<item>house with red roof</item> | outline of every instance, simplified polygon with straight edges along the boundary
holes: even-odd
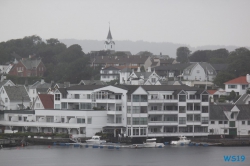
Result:
[[[247,80],[247,76],[240,76],[240,77],[230,80],[224,83],[225,85],[225,90],[228,96],[232,90],[233,91],[238,95],[242,95],[245,94],[247,89],[248,89],[249,85],[249,82]]]
[[[219,99],[221,95],[227,95],[225,90],[220,88],[221,89],[213,90],[207,90],[208,94],[209,92],[209,97],[212,97],[214,101],[214,102],[218,102],[218,98]]]
[[[33,107],[35,108],[33,109],[54,109],[54,95],[50,94],[38,94],[38,95],[35,100],[34,103]]]

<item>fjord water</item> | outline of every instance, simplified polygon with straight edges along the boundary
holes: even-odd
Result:
[[[12,148],[5,148],[0,150],[0,165],[3,166],[228,166],[232,165],[237,166],[250,166],[250,147],[213,147],[191,146],[193,147],[185,146],[167,146],[163,148],[153,148],[131,149],[127,148],[113,149],[109,149],[105,147],[103,149],[90,147],[88,148],[83,147],[63,146],[26,146],[28,147]],[[245,162],[224,162],[224,155],[245,155]]]

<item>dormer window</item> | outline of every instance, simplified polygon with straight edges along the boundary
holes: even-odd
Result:
[[[231,113],[231,119],[234,119],[234,113]]]

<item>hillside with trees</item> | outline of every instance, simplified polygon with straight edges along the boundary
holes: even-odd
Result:
[[[44,75],[44,79],[48,82],[52,81],[59,82],[63,82],[68,81],[72,83],[77,83],[81,81],[79,80],[84,80],[91,79],[92,76],[96,76],[98,79],[99,69],[93,70],[88,64],[90,60],[88,56],[83,52],[81,46],[75,44],[68,47],[57,39],[48,39],[44,41],[38,36],[30,36],[20,39],[10,40],[6,42],[0,42],[0,53],[1,65],[12,63],[17,56],[21,58],[28,58],[30,54],[36,58],[40,58],[46,67],[46,71]],[[20,83],[17,77],[10,76],[9,78],[14,79],[16,83]],[[41,78],[33,78],[34,81]]]
[[[194,62],[207,62],[213,64],[228,64],[228,66],[227,70],[222,72],[218,73],[214,81],[215,84],[220,87],[224,87],[224,82],[240,76],[245,76],[246,74],[250,74],[250,64],[249,66],[250,58],[250,50],[244,47],[242,47],[238,48],[233,51],[229,52],[229,51],[225,49],[209,50],[199,50],[192,53],[191,52],[188,47],[179,47],[176,53],[177,61],[181,63]]]

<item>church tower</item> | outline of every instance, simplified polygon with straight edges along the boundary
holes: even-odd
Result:
[[[109,30],[108,34],[107,39],[104,43],[104,50],[111,50],[115,51],[115,43],[112,39],[111,30],[110,32],[110,28],[109,26]]]

